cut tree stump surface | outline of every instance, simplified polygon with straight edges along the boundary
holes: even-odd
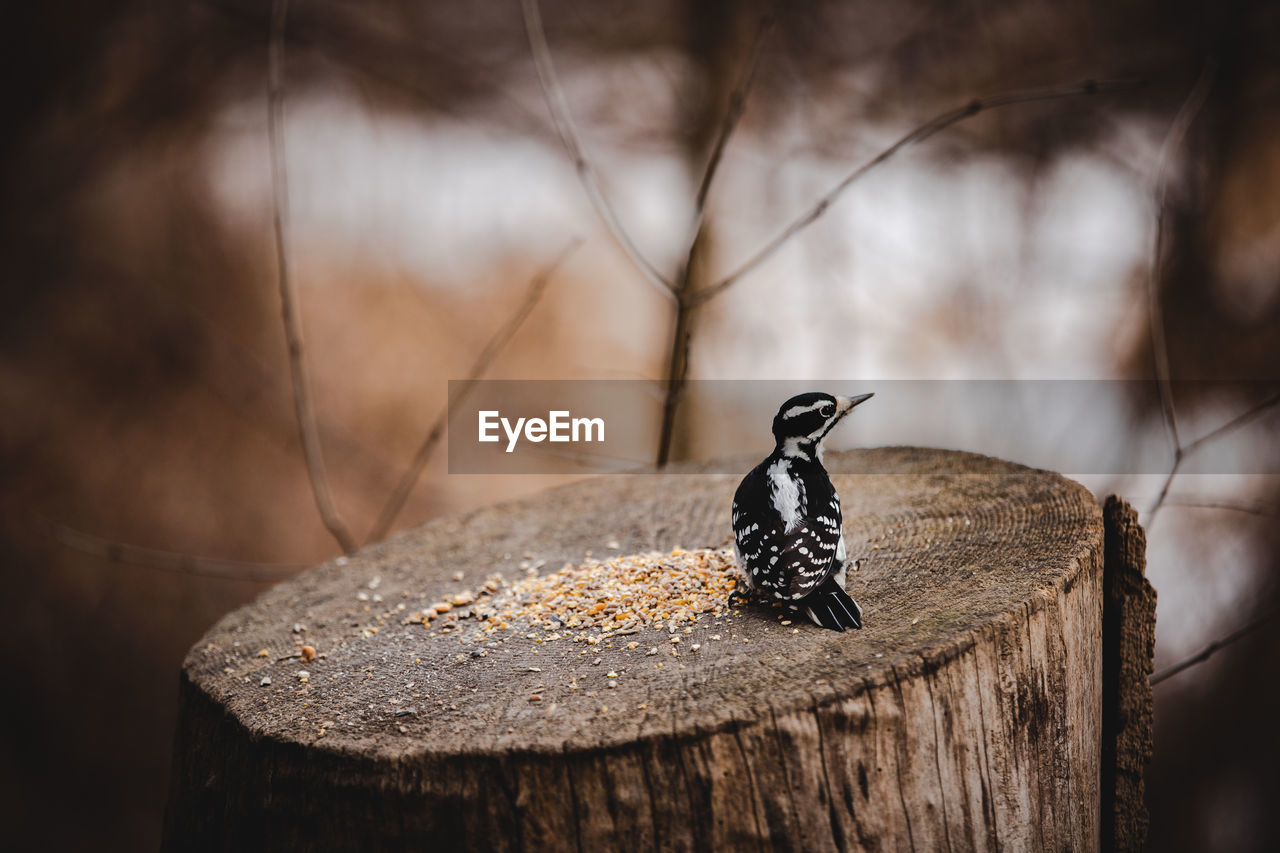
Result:
[[[687,465],[669,473],[603,477],[434,522],[281,584],[217,623],[187,656],[166,839],[168,849],[307,843],[352,849],[389,840],[447,840],[465,847],[608,849],[620,839],[637,848],[763,847],[777,849],[1097,847],[1103,515],[1090,492],[1059,475],[967,453],[914,448],[881,448],[830,454],[827,463],[842,500],[847,548],[862,563],[847,585],[865,612],[865,629],[836,634],[768,607],[746,606],[718,619],[705,614],[671,656],[668,631],[647,630],[595,644],[511,638],[477,659],[469,630],[434,636],[404,617],[497,573],[516,581],[526,560],[552,571],[592,556],[729,546],[730,502],[740,476],[702,473],[709,466]],[[301,643],[320,655],[307,663],[297,657]]]

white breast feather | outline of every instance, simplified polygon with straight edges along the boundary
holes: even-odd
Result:
[[[780,516],[788,533],[800,522],[802,515],[800,490],[797,481],[790,476],[789,463],[785,460],[778,460],[769,467],[768,474],[771,490],[771,497],[773,506]]]

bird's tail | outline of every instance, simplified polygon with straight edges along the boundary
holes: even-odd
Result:
[[[820,589],[810,596],[804,604],[806,613],[813,622],[819,626],[831,630],[844,631],[850,627],[857,629],[862,628],[862,613],[859,606],[833,578],[829,578]]]

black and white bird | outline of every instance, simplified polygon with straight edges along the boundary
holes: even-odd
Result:
[[[735,494],[732,511],[736,555],[749,590],[762,597],[785,602],[790,608],[805,612],[820,627],[842,631],[863,626],[860,606],[845,592],[847,554],[843,535],[840,501],[823,464],[823,442],[827,435],[853,408],[873,396],[838,397],[823,393],[806,393],[787,400],[775,416],[772,427],[776,445],[772,453],[744,477]]]

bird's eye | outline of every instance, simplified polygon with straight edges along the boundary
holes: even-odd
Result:
[[[834,404],[826,403],[821,406],[819,410],[820,414],[824,417],[829,417],[834,414],[835,408]]]

